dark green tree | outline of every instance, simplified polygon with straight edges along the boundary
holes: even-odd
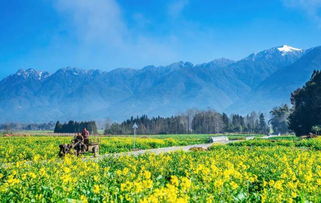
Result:
[[[54,131],[54,133],[77,133],[81,132],[83,128],[87,128],[88,131],[92,134],[97,134],[97,127],[95,122],[94,121],[82,122],[69,121],[68,123],[64,123],[62,124],[58,121],[57,120],[56,125]]]
[[[284,134],[288,133],[289,129],[288,128],[288,118],[291,112],[291,110],[288,105],[285,104],[278,107],[272,108],[274,109],[270,111],[271,117],[271,118],[269,121],[269,122],[272,126],[273,132],[275,133],[279,133]]]
[[[259,129],[259,132],[263,134],[267,134],[269,130],[268,131],[268,127],[266,123],[265,118],[263,113],[262,112],[259,116],[259,127],[258,125]]]
[[[54,129],[54,133],[60,133],[62,130],[62,126],[59,121],[57,121]]]
[[[224,124],[224,129],[223,127],[224,132],[228,132],[230,127],[229,119],[227,115],[228,114],[223,113],[222,115],[222,119]]]
[[[312,127],[315,126],[321,125],[321,71],[314,71],[310,79],[303,87],[298,89],[291,94],[291,102],[293,106],[293,111],[289,117],[289,129],[293,130],[297,136],[307,135],[313,131]]]
[[[88,121],[86,127],[88,131],[92,134],[97,134],[97,129],[96,122],[94,121],[90,121],[89,123]]]

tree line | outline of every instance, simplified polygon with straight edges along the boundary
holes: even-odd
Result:
[[[78,133],[82,131],[85,127],[90,133],[91,134],[97,134],[97,127],[95,121],[87,121],[83,122],[71,121],[65,123],[61,123],[58,121],[57,121],[54,129],[54,133]]]
[[[5,131],[10,131],[27,130],[53,130],[55,126],[55,123],[53,122],[49,122],[47,123],[10,123],[0,124],[0,130]]]
[[[269,132],[269,128],[265,120],[264,114],[261,114],[254,112],[245,116],[242,116],[237,114],[233,114],[229,116],[225,113],[221,114],[213,110],[202,111],[194,110],[188,110],[188,111],[180,115],[168,117],[154,117],[150,118],[146,115],[136,118],[132,117],[120,123],[114,123],[106,127],[105,134],[132,134],[133,131],[132,126],[136,123],[139,127],[137,130],[137,134],[184,134],[195,133],[204,134],[236,132],[239,133],[255,133],[266,134]]]

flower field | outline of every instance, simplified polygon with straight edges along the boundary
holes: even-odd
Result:
[[[0,137],[0,163],[7,163],[25,160],[39,159],[44,160],[57,157],[59,149],[58,145],[65,143],[71,143],[72,137],[37,136],[36,136],[29,136],[25,137]],[[189,145],[196,144],[207,143],[211,135],[203,135],[192,134],[188,135],[165,135],[139,136],[136,138],[126,136],[112,137],[91,137],[90,139],[94,142],[98,142],[100,145],[100,154],[132,151],[134,142],[135,142],[135,148],[140,149],[147,149],[164,147]],[[233,135],[231,137],[243,137],[246,135]]]
[[[296,147],[310,149],[317,150],[321,150],[321,137],[316,138],[312,139],[300,139],[296,137],[274,137],[276,138],[268,139],[257,139],[240,142],[231,143],[228,145],[233,146],[279,146]]]
[[[105,202],[216,202],[220,200],[226,202],[278,202],[283,201],[290,202],[321,201],[321,152],[312,148],[296,146],[296,142],[319,143],[319,138],[305,141],[288,140],[295,145],[277,145],[273,143],[284,143],[284,140],[272,142],[268,140],[246,141],[242,143],[268,142],[273,144],[260,146],[247,144],[242,146],[228,145],[213,145],[208,151],[190,152],[177,152],[158,155],[148,154],[137,156],[105,157],[105,159],[97,161],[93,159],[84,161],[83,159],[71,156],[58,160],[54,157],[47,156],[47,161],[43,161],[39,151],[38,156],[33,156],[32,161],[17,161],[13,164],[1,165],[0,170],[0,201],[5,202],[92,202],[96,201]],[[40,151],[40,146],[35,148]]]
[[[0,137],[0,162],[7,163],[25,160],[37,160],[39,159],[44,160],[57,157],[59,149],[58,145],[65,143],[70,143],[72,138],[73,137],[59,137],[37,136],[31,136],[29,137]],[[100,154],[131,151],[135,140],[135,147],[139,149],[146,149],[163,147],[204,143],[205,141],[202,137],[202,139],[196,137],[189,139],[180,139],[166,138],[162,139],[154,138],[138,138],[134,139],[130,137],[94,137],[96,138],[91,138],[92,140],[100,143]]]

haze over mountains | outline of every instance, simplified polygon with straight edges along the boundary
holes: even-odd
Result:
[[[305,51],[285,45],[252,54],[241,60],[237,61],[221,58],[207,63],[195,65],[189,62],[179,62],[166,66],[147,66],[141,69],[126,69],[122,68],[107,72],[96,70],[84,70],[76,68],[63,68],[51,74],[47,72],[32,69],[20,70],[16,73],[5,78],[0,83],[0,122],[43,122],[59,120],[95,120],[108,118],[119,121],[128,117],[145,114],[152,116],[169,116],[186,110],[190,108],[204,109],[211,108],[220,112],[237,113],[245,114],[254,111],[268,112],[275,106],[290,102],[290,93],[305,83],[315,69],[321,69],[321,47],[313,48]]]

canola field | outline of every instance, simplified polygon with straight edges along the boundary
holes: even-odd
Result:
[[[59,149],[59,145],[65,143],[70,143],[73,137],[59,137],[37,136],[30,136],[28,137],[0,137],[0,162],[5,163],[9,163],[18,161],[29,160],[46,160],[52,158],[56,158],[58,154]],[[175,139],[170,137],[162,139],[146,137],[146,138],[139,137],[135,139],[131,137],[91,137],[90,139],[94,142],[98,142],[100,145],[100,154],[132,151],[135,141],[135,148],[140,149],[145,149],[175,146],[195,144],[202,143],[208,141],[208,136],[205,140],[205,137],[197,137],[195,136],[188,139],[177,138]]]
[[[35,156],[29,162],[18,157],[14,163],[0,165],[0,201],[5,202],[176,202],[273,202],[321,202],[321,153],[317,148],[321,143],[321,139],[317,139],[303,140],[290,139],[284,140],[255,140],[233,143],[226,145],[213,145],[208,151],[176,152],[158,155],[150,154],[135,156],[107,157],[98,161],[93,159],[87,160],[67,155],[63,160],[48,156],[45,162],[40,156]],[[17,138],[8,138],[15,142]],[[8,162],[1,155],[3,162]],[[41,150],[40,146],[35,149]]]
[[[57,157],[59,149],[58,145],[65,143],[70,143],[73,138],[72,137],[50,136],[46,136],[6,137],[0,137],[0,163],[9,163],[18,161],[39,159],[44,160]],[[111,137],[97,136],[90,136],[90,141],[100,143],[100,154],[124,152],[132,151],[135,143],[135,149],[146,149],[176,146],[183,146],[197,144],[208,143],[210,136],[220,136],[207,134],[202,135],[194,134],[189,134],[187,135],[146,135],[138,136],[135,138],[128,136],[115,136]],[[231,139],[241,139],[247,136],[254,136],[252,135],[240,134],[232,134],[228,136]],[[262,135],[253,135],[256,136],[260,136]]]

